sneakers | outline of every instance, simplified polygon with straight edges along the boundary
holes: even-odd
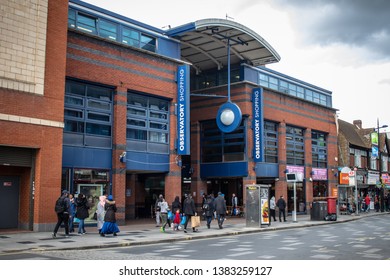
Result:
[[[65,235],[65,238],[69,238],[70,236],[69,235]]]
[[[101,238],[102,237],[105,237],[105,234],[104,233],[100,233]]]
[[[117,236],[117,233],[113,233],[113,236]]]
[[[165,228],[161,227],[160,230],[160,232],[165,232]]]
[[[56,238],[56,232],[55,234],[53,231],[52,236],[53,239]]]

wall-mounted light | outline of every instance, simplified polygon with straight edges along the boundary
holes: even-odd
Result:
[[[126,154],[128,153],[124,152],[119,156],[119,158],[120,162],[125,163],[126,161]]]
[[[312,177],[310,177],[309,180],[311,183],[313,181]]]

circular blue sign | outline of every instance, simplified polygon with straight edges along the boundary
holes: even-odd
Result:
[[[220,130],[225,133],[229,133],[237,129],[238,127],[241,123],[242,118],[242,114],[240,108],[236,104],[229,101],[229,102],[226,103],[220,106],[216,118],[217,124]]]

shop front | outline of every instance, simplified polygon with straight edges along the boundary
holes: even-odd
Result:
[[[77,198],[78,194],[82,193],[86,196],[88,203],[89,207],[89,217],[84,221],[87,223],[97,222],[92,218],[97,208],[100,196],[111,193],[110,188],[110,174],[109,170],[103,169],[93,169],[71,168],[63,168],[62,175],[62,188],[67,190]]]

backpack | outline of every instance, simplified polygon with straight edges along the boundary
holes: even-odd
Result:
[[[55,205],[55,212],[58,213],[62,213],[66,211],[66,207],[65,198],[63,197],[59,197],[56,202]]]

